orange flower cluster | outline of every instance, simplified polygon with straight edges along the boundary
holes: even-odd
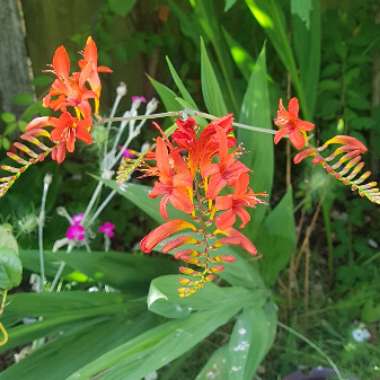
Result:
[[[362,142],[353,137],[345,135],[338,135],[330,139],[319,147],[312,146],[309,142],[307,132],[313,130],[315,126],[311,123],[300,119],[298,115],[299,113],[299,106],[297,98],[292,98],[289,102],[287,111],[283,105],[282,100],[279,101],[279,108],[277,112],[277,116],[273,123],[280,128],[275,134],[274,141],[276,144],[284,137],[288,137],[293,146],[298,150],[302,150],[294,157],[293,161],[296,165],[308,157],[313,157],[312,163],[315,165],[320,165],[330,174],[345,185],[350,186],[353,191],[357,191],[361,197],[365,197],[373,203],[380,204],[380,191],[377,181],[365,182],[372,173],[369,171],[362,172],[365,164],[362,160],[362,154],[368,151],[366,147]],[[341,145],[325,157],[320,154],[335,145]]]
[[[158,244],[167,239],[162,249],[163,253],[174,252],[175,258],[194,267],[180,267],[181,272],[189,277],[179,279],[183,286],[178,289],[180,296],[189,296],[215,278],[215,274],[224,270],[223,263],[235,261],[235,257],[230,255],[218,255],[216,250],[226,244],[241,246],[251,254],[256,256],[256,247],[234,226],[238,218],[242,229],[250,220],[250,214],[245,209],[264,202],[259,197],[267,194],[256,194],[249,186],[249,169],[238,159],[241,153],[240,148],[236,146],[236,140],[233,136],[232,115],[228,115],[211,123],[201,130],[194,119],[177,120],[176,129],[170,139],[161,131],[162,136],[156,139],[156,147],[152,158],[156,164],[145,169],[147,175],[158,177],[149,196],[154,199],[160,197],[160,213],[164,219],[169,219],[168,204],[188,215],[182,219],[173,219],[168,221],[149,233],[140,243],[141,250],[145,253],[150,253]],[[180,231],[181,234],[169,239]]]
[[[80,140],[87,144],[92,143],[92,137],[90,133],[92,126],[92,108],[90,102],[91,98],[94,101],[95,115],[98,115],[100,94],[101,94],[101,85],[99,73],[109,73],[113,71],[109,68],[104,66],[98,66],[98,55],[96,45],[92,37],[88,37],[85,47],[82,53],[83,58],[77,62],[81,71],[70,73],[71,65],[70,59],[68,53],[63,45],[59,46],[55,51],[52,61],[51,67],[48,71],[53,73],[56,77],[47,94],[43,99],[43,103],[44,107],[49,108],[60,113],[59,117],[40,117],[32,121],[26,128],[27,133],[32,135],[38,131],[46,127],[52,127],[53,129],[50,135],[51,140],[56,144],[52,151],[52,158],[59,163],[63,162],[66,156],[66,152],[74,152],[76,139]],[[69,111],[74,110],[74,115]]]
[[[4,196],[17,179],[32,165],[41,161],[51,154],[53,160],[61,163],[65,160],[66,152],[73,152],[77,138],[87,144],[93,143],[91,133],[93,119],[90,99],[94,102],[95,113],[97,117],[99,106],[99,100],[101,92],[101,85],[98,72],[112,72],[108,67],[98,66],[98,56],[96,44],[90,36],[82,53],[83,58],[77,62],[81,71],[70,73],[70,61],[69,56],[64,46],[58,47],[54,54],[51,67],[48,71],[52,72],[56,77],[47,95],[43,100],[43,105],[59,113],[56,117],[38,117],[34,119],[27,125],[26,130],[20,137],[21,142],[15,142],[7,153],[8,158],[13,162],[8,165],[0,165],[0,169],[8,174],[0,176],[0,197]]]

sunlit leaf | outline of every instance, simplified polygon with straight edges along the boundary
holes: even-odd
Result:
[[[243,143],[246,151],[241,160],[252,170],[251,185],[256,192],[265,192],[270,195],[272,188],[274,169],[273,135],[269,134],[255,132],[243,129],[238,129],[238,136],[239,142]],[[251,74],[251,75],[244,99],[240,115],[240,122],[271,130],[272,126],[270,101],[269,97],[266,64],[265,49],[264,47]],[[260,205],[251,211],[252,221],[249,225],[249,229],[253,238],[257,235],[261,223],[268,209],[268,206]]]

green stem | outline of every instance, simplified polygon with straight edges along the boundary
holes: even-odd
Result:
[[[336,374],[339,380],[345,380],[342,376],[338,368],[331,358],[321,349],[309,339],[292,328],[280,322],[278,322],[278,326],[282,328],[295,336],[306,343],[320,354],[329,364],[332,368]]]
[[[334,252],[332,238],[332,230],[329,212],[330,212],[330,205],[328,205],[328,201],[324,200],[322,203],[322,211],[323,219],[325,230],[325,234],[327,243],[328,251],[328,269],[330,281],[332,279],[334,271]]]
[[[185,114],[189,114],[191,116],[198,116],[210,120],[217,120],[221,117],[219,117],[206,113],[191,109],[186,109],[182,111],[169,112],[146,115],[139,115],[135,116],[123,117],[105,118],[101,120],[102,122],[113,121],[121,121],[142,120],[157,119],[169,117],[180,117]],[[249,130],[255,132],[270,134],[275,134],[276,131],[265,128],[258,127],[246,124],[240,123],[235,123],[235,121],[232,125],[238,128],[243,129]]]

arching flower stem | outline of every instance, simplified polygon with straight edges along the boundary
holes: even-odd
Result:
[[[192,116],[204,118],[210,120],[215,120],[219,119],[219,117],[206,113],[195,110],[189,109],[185,109],[182,111],[176,111],[146,115],[140,115],[123,117],[105,118],[101,119],[102,122],[125,121],[140,120],[159,119],[163,118],[172,117],[176,118],[189,115]],[[274,135],[275,131],[271,129],[262,128],[246,124],[233,122],[232,125],[237,128],[249,130],[255,132],[270,134]]]

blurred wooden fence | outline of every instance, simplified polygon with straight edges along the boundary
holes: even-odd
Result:
[[[1,54],[0,73],[0,90],[2,95],[0,99],[0,110],[16,110],[9,105],[14,94],[32,90],[25,75],[27,71],[26,55],[28,55],[32,64],[32,70],[34,77],[40,76],[47,65],[51,60],[53,52],[58,45],[63,44],[75,54],[78,50],[78,46],[73,41],[74,35],[94,34],[100,12],[106,0],[0,0],[0,19],[2,23],[2,30],[0,36],[0,50]],[[109,105],[113,96],[117,84],[122,80],[128,83],[130,94],[141,94],[143,90],[143,84],[146,80],[141,58],[137,58],[126,62],[115,61],[113,65],[114,72],[113,76],[104,76],[104,104]],[[25,40],[22,31],[6,27],[7,34],[4,33],[4,25],[8,26],[13,22],[10,18],[8,9],[12,4],[12,10],[18,2],[22,10],[26,29]],[[115,19],[114,33],[134,33],[126,18],[124,19]],[[43,89],[36,87],[37,96],[42,96]],[[2,41],[6,41],[9,45],[6,51]],[[10,50],[15,54],[9,54],[5,52]]]

